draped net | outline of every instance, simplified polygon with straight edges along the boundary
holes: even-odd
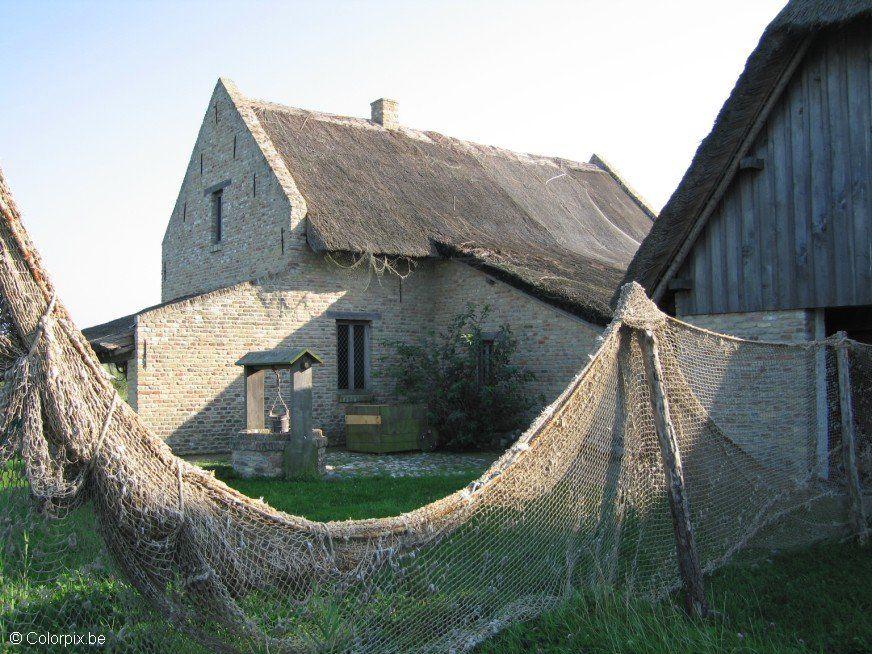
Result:
[[[576,593],[607,588],[657,601],[680,584],[665,478],[646,379],[640,329],[655,334],[681,456],[701,565],[708,573],[746,549],[796,546],[847,533],[849,517],[838,430],[838,393],[831,341],[793,345],[748,342],[700,330],[661,314],[638,286],[628,285],[598,351],[562,395],[488,471],[463,490],[400,517],[321,523],[289,515],[232,490],[208,472],[177,458],[116,395],[91,350],[55,295],[0,177],[0,293],[6,328],[0,340],[4,378],[0,408],[0,638],[13,632],[102,633],[116,652],[439,652],[468,650],[512,621],[536,615]],[[870,370],[869,348],[847,341],[855,371]],[[828,406],[831,436],[821,451],[816,426],[822,406]]]

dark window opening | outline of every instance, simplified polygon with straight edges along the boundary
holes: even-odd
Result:
[[[493,355],[495,339],[492,337],[483,337],[478,357],[478,382],[481,384],[488,384],[492,382],[493,376]]]
[[[167,272],[167,268],[165,260],[162,265],[162,279],[166,281]]]
[[[183,222],[186,221],[187,207],[187,202],[184,202],[183,207]]]
[[[212,242],[217,244],[221,242],[222,238],[222,222],[223,200],[223,188],[215,191],[211,194],[212,208]]]
[[[235,161],[237,154],[237,137],[238,136],[234,135],[233,140],[233,158]]]
[[[844,331],[849,338],[860,342],[872,344],[872,306],[858,306],[854,307],[825,308],[825,326],[826,336],[830,336],[840,331]]]
[[[369,369],[369,333],[370,323],[361,321],[337,321],[337,385],[340,390],[363,390],[368,387]]]
[[[218,121],[218,103],[216,102],[214,106],[214,110],[215,122],[217,125]]]
[[[280,232],[280,241],[281,253],[284,254],[285,250],[285,235],[284,228],[281,228]]]
[[[201,152],[199,159],[199,165],[200,173],[202,176],[203,172],[203,155]]]
[[[255,195],[256,197],[257,191],[257,176],[255,172],[253,175],[253,195]]]
[[[675,317],[677,309],[677,292],[674,290],[669,290],[664,293],[659,305],[662,311],[668,315]],[[686,291],[682,291],[686,295],[690,295]]]

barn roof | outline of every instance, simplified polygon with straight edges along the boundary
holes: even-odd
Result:
[[[204,294],[190,294],[144,308],[135,313],[120,317],[107,322],[82,329],[82,333],[92,346],[101,361],[114,363],[126,361],[132,356],[134,348],[134,330],[137,316],[148,312],[191,299]]]
[[[663,292],[654,293],[665,279],[668,270],[716,192],[735,173],[737,154],[783,76],[808,39],[823,29],[837,27],[858,19],[868,19],[872,13],[872,0],[791,0],[767,27],[754,51],[750,55],[743,71],[717,117],[710,133],[700,144],[689,167],[630,264],[624,281],[637,281],[658,298]]]
[[[610,318],[609,300],[637,248],[651,226],[654,214],[599,157],[584,164],[559,158],[529,155],[406,128],[387,129],[372,121],[315,112],[260,101],[246,100],[307,202],[307,238],[314,250],[414,257],[451,256],[466,261],[586,319],[602,323]]]

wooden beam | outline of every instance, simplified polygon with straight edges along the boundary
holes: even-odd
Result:
[[[264,390],[265,370],[261,368],[250,368],[246,367],[244,376],[245,382],[246,429],[251,430],[263,430],[265,425],[264,418],[265,409],[264,402]]]
[[[668,487],[667,491],[673,523],[678,564],[684,587],[685,610],[692,617],[705,617],[709,612],[704,590],[703,577],[690,516],[689,502],[685,487],[681,456],[674,427],[670,415],[666,389],[656,336],[646,329],[640,336],[655,426]]]
[[[741,159],[739,163],[739,170],[762,170],[764,167],[764,159],[760,157],[746,156]]]
[[[851,515],[855,531],[862,545],[867,544],[869,533],[863,503],[863,498],[859,480],[859,473],[857,464],[854,417],[849,363],[847,335],[843,332],[839,332],[839,337],[835,345],[839,384],[839,394],[841,413],[842,441],[842,451],[851,507]]]
[[[688,291],[693,289],[693,278],[681,277],[683,278],[674,278],[669,282],[668,286],[669,290],[678,291]]]
[[[822,479],[829,479],[829,413],[826,350],[826,346],[820,343],[815,350],[816,433],[816,456],[818,476]],[[814,324],[814,337],[816,341],[822,342],[826,338],[825,321],[825,312],[821,309],[812,309]]]
[[[298,439],[311,438],[312,432],[312,406],[313,402],[312,383],[312,368],[308,367],[304,370],[299,370],[292,372],[291,434]]]

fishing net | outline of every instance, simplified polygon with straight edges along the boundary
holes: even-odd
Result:
[[[666,474],[657,435],[643,338],[652,339],[658,352],[702,570],[713,571],[739,551],[759,547],[790,547],[849,532],[850,519],[836,419],[822,448],[816,433],[821,411],[835,417],[839,400],[833,353],[840,346],[868,370],[870,350],[847,341],[790,345],[747,342],[697,329],[661,314],[637,285],[625,287],[618,311],[590,362],[562,395],[490,469],[465,489],[412,512],[392,518],[321,523],[286,514],[232,490],[208,472],[176,457],[117,395],[89,347],[54,294],[5,187],[0,182],[0,294],[6,329],[0,333],[0,359],[4,372],[0,413],[0,636],[6,644],[15,633],[44,637],[23,651],[37,651],[48,634],[72,634],[103,637],[112,652],[458,652],[468,650],[510,622],[536,615],[577,592],[607,588],[656,601],[680,585]]]

